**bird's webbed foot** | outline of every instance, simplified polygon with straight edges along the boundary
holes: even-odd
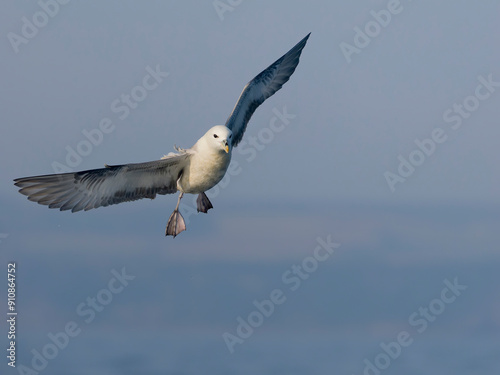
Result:
[[[213,208],[213,207],[210,201],[204,192],[200,193],[199,194],[196,201],[197,203],[197,211],[200,212],[207,213],[209,209]]]
[[[186,230],[186,227],[184,219],[178,210],[177,208],[176,210],[174,210],[169,219],[167,223],[165,235],[167,236],[171,234],[174,238],[183,231]]]

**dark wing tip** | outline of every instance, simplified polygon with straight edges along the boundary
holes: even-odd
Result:
[[[31,184],[31,177],[24,177],[22,178],[17,178],[12,181],[14,181],[14,185],[18,187],[23,188]]]
[[[13,179],[14,183],[14,185],[19,186],[29,178],[27,177],[23,177],[21,178],[17,178]]]
[[[289,71],[286,72],[288,76],[287,81],[293,73],[299,62],[300,57],[303,49],[304,48],[311,33],[309,33],[301,40],[282,56],[269,66],[260,73],[251,81],[248,83],[251,83],[257,79],[257,80],[266,74],[269,74],[269,71],[275,66],[279,66],[285,59],[289,63],[291,63],[289,69],[291,69],[291,72]]]
[[[311,34],[311,32],[309,32],[306,36],[295,45],[287,54],[295,52],[298,52],[299,56],[300,56],[302,50],[306,44]]]
[[[303,42],[304,46],[310,36],[311,34],[311,32],[310,32],[300,41],[299,41],[298,45],[302,44]]]

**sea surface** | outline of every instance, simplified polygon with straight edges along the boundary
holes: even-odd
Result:
[[[348,375],[369,374],[439,375],[444,374],[464,375],[479,374],[500,374],[500,350],[498,337],[491,335],[483,335],[475,337],[441,337],[426,333],[413,337],[413,342],[408,347],[402,347],[400,353],[393,352],[394,359],[386,355],[380,344],[390,345],[391,339],[364,338],[357,334],[351,336],[345,333],[336,337],[322,333],[306,334],[299,336],[282,333],[256,333],[236,348],[232,355],[226,347],[221,335],[207,334],[185,334],[158,331],[146,334],[136,331],[116,333],[110,332],[83,334],[72,342],[45,366],[41,373],[56,375],[82,374],[103,375],[167,375],[215,375],[232,374],[293,375],[298,374],[311,375],[344,374]],[[29,364],[29,358],[24,358],[23,364]]]

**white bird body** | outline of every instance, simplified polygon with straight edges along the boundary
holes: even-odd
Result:
[[[207,191],[216,185],[224,176],[231,160],[231,148],[226,152],[223,147],[219,147],[219,143],[229,142],[232,131],[221,124],[210,129],[203,137],[198,140],[194,146],[187,150],[191,155],[190,162],[183,170],[182,176],[177,180],[177,189],[184,193],[198,194]],[[214,139],[212,134],[218,134],[218,138]],[[222,142],[214,142],[220,138]]]
[[[105,165],[105,168],[69,173],[28,177],[15,179],[15,185],[21,188],[19,192],[27,196],[29,200],[63,211],[68,210],[75,212],[146,198],[155,198],[157,194],[170,194],[180,191],[176,208],[168,220],[166,234],[175,236],[186,229],[182,216],[178,210],[180,201],[184,193],[198,194],[197,211],[206,213],[213,206],[204,192],[215,186],[224,177],[231,160],[232,148],[237,146],[241,140],[251,117],[257,107],[281,88],[289,79],[299,62],[299,58],[309,36],[309,34],[288,52],[251,80],[244,88],[225,125],[216,125],[210,129],[189,149],[175,148],[177,153],[172,152],[157,161],[111,166]]]

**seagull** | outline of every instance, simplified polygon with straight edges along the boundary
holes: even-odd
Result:
[[[232,149],[240,143],[249,121],[256,109],[268,98],[278,91],[289,79],[297,67],[301,53],[309,37],[310,33],[289,51],[250,81],[244,88],[225,125],[217,125],[209,129],[191,148],[185,149],[174,146],[175,152],[170,152],[159,160],[121,165],[107,165],[103,168],[70,173],[55,174],[18,178],[14,181],[20,193],[27,196],[29,200],[63,211],[68,210],[75,212],[146,198],[154,199],[157,194],[164,195],[179,192],[177,204],[167,223],[165,235],[176,236],[187,228],[179,209],[179,205],[184,194],[197,194],[197,211],[205,213],[213,207],[205,192],[215,186],[223,178],[231,161]]]

